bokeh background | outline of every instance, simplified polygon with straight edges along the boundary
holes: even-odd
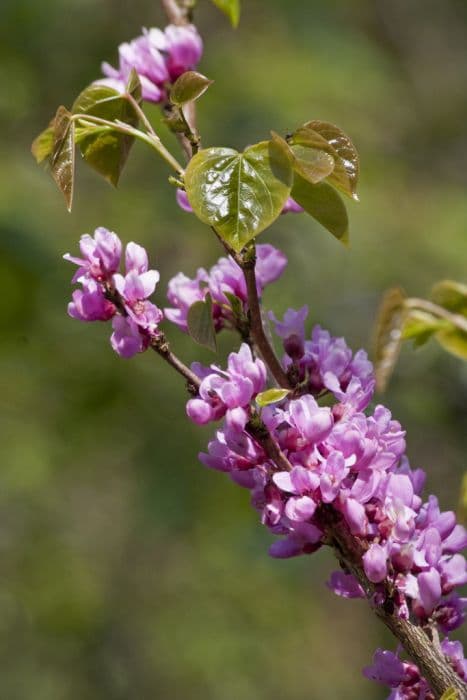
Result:
[[[167,280],[180,269],[189,274],[219,257],[215,243],[200,223],[176,207],[163,164],[141,145],[135,147],[117,193],[85,167],[79,167],[75,208],[70,216],[51,179],[35,165],[28,149],[32,138],[46,125],[58,104],[70,105],[80,89],[99,76],[100,60],[115,61],[117,44],[164,20],[155,0],[4,0],[0,4],[0,334],[1,422],[0,525],[0,697],[5,700],[240,700],[376,699],[385,697],[385,690],[364,680],[360,672],[378,645],[393,644],[362,603],[338,600],[323,585],[334,564],[327,553],[283,562],[267,558],[270,536],[259,526],[244,491],[196,462],[209,436],[184,419],[184,389],[150,353],[126,363],[108,348],[108,327],[78,324],[66,316],[72,269],[60,256],[75,249],[79,236],[101,224],[147,246],[162,275],[158,301],[162,306]],[[399,283],[412,295],[425,295],[433,282],[446,277],[465,281],[467,217],[467,4],[462,0],[245,0],[241,27],[236,33],[207,0],[199,0],[198,24],[207,42],[201,70],[217,82],[199,104],[199,123],[205,144],[243,146],[267,136],[270,128],[283,133],[314,117],[336,122],[354,138],[362,157],[361,204],[350,204],[351,246],[347,251],[308,217],[282,217],[264,237],[287,251],[291,263],[281,282],[267,291],[265,305],[278,311],[308,302],[313,320],[346,337],[354,348],[368,346],[375,310],[384,288]],[[413,464],[428,469],[430,490],[439,494],[443,508],[455,507],[467,449],[467,368],[432,344],[416,352],[406,347],[384,400],[408,429],[408,448]],[[175,329],[169,334],[183,358],[213,361]],[[169,144],[177,148],[155,109],[151,114]],[[221,356],[232,340],[226,335],[221,344]]]

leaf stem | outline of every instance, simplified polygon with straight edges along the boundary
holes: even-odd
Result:
[[[72,120],[81,122],[85,124],[95,124],[101,126],[105,126],[113,130],[136,138],[144,142],[154,149],[166,162],[172,168],[176,171],[179,176],[183,176],[185,170],[170,152],[166,148],[162,143],[159,138],[151,133],[145,133],[121,121],[110,121],[90,115],[84,114],[76,114],[71,117]]]
[[[463,332],[467,333],[467,319],[462,315],[453,313],[442,307],[430,301],[418,298],[410,298],[404,301],[404,306],[409,309],[418,309],[432,314],[446,320]]]

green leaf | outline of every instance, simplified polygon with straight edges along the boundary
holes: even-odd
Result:
[[[291,146],[281,137],[276,132],[271,132],[272,140],[276,147],[282,150],[284,157],[288,159],[295,172],[313,184],[315,184],[326,178],[333,171],[335,164],[333,157],[324,151],[304,145],[295,145]]]
[[[279,215],[291,191],[292,179],[292,170],[289,162],[274,142],[265,141],[247,148],[242,154],[231,148],[215,147],[202,150],[192,158],[187,167],[185,175],[185,187],[190,204],[200,220],[216,229],[219,234],[237,253],[251,240],[271,224]]]
[[[348,241],[348,229],[349,225],[347,212],[344,202],[336,190],[325,182],[321,182],[317,184],[312,184],[296,173],[294,181],[294,185],[291,194],[292,198],[333,235],[345,245]]]
[[[392,288],[385,293],[376,318],[374,337],[375,373],[378,391],[384,391],[398,358],[402,341],[402,331],[407,315],[405,307],[406,296],[400,288]]]
[[[402,340],[414,340],[416,346],[420,346],[427,342],[432,336],[436,332],[445,327],[447,322],[425,311],[416,309],[410,311],[406,318],[402,331]]]
[[[357,200],[358,198],[356,191],[359,174],[359,157],[355,147],[349,137],[338,127],[327,122],[316,120],[306,123],[295,132],[290,140],[292,144],[323,150],[333,157],[335,164],[334,169],[326,180],[345,194]]]
[[[444,349],[463,360],[467,360],[467,333],[459,328],[452,326],[448,328],[437,332],[435,337]]]
[[[52,120],[47,129],[40,133],[33,142],[31,147],[31,151],[38,164],[41,163],[52,155],[54,144],[54,120]]]
[[[54,122],[54,140],[53,151],[50,157],[50,164],[52,176],[60,190],[64,195],[68,211],[71,211],[73,199],[74,183],[74,159],[75,155],[74,132],[74,123],[71,118],[71,114],[65,107],[61,106],[57,111]]]
[[[264,407],[268,405],[282,401],[291,391],[287,389],[278,389],[274,388],[265,391],[258,394],[256,398],[256,402],[260,407]]]
[[[431,297],[436,304],[456,313],[467,316],[467,285],[450,280],[445,280],[438,283],[432,288]]]
[[[441,700],[459,700],[459,695],[456,689],[452,687],[449,688],[449,689],[444,692],[440,699]]]
[[[91,126],[89,135],[80,139],[79,147],[82,154],[87,163],[112,184],[116,187],[134,140],[131,136],[107,129],[105,131],[99,128],[93,131]],[[135,127],[139,122],[133,106],[124,95],[106,86],[93,84],[87,88],[79,95],[72,108],[73,114],[81,114],[98,117],[110,121],[118,120]],[[138,103],[141,98],[141,87],[137,74],[133,71],[129,79],[128,92]]]
[[[205,76],[195,71],[188,71],[181,74],[174,84],[170,92],[170,101],[175,105],[180,107],[189,102],[196,100],[204,94],[213,82]]]
[[[241,320],[244,316],[243,304],[240,298],[233,294],[228,292],[224,292],[224,295],[228,300],[230,304],[232,312],[236,320]]]
[[[191,305],[188,311],[187,323],[190,336],[199,344],[215,352],[217,349],[216,335],[213,322],[212,313],[212,299],[208,293],[204,301],[198,301]]]
[[[226,14],[230,21],[233,27],[236,28],[238,25],[240,17],[240,0],[212,0],[213,3],[222,11]]]

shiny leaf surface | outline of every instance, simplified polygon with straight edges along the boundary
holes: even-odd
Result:
[[[57,185],[64,196],[68,210],[71,211],[73,201],[74,181],[74,164],[75,154],[74,131],[74,123],[71,119],[71,113],[63,106],[58,108],[54,122],[54,141],[53,150],[50,160],[51,173]]]
[[[39,134],[33,142],[31,147],[31,151],[38,164],[41,163],[52,155],[54,144],[54,119],[49,123],[49,127]]]
[[[335,162],[335,168],[326,180],[336,187],[346,195],[358,200],[356,192],[359,174],[359,157],[355,147],[349,137],[338,127],[327,122],[316,120],[306,123],[293,134],[292,143],[310,148],[322,149],[332,156]]]
[[[272,142],[265,141],[248,148],[242,153],[230,148],[215,147],[202,150],[189,162],[185,175],[185,186],[189,201],[196,215],[205,223],[215,227],[220,236],[238,252],[252,239],[271,224],[279,215],[291,191],[292,179],[292,170],[290,164],[280,149]]]
[[[347,212],[343,200],[334,188],[324,182],[313,184],[296,174],[291,195],[293,199],[334,236],[344,244],[348,242],[348,229],[349,225]]]
[[[197,301],[189,308],[187,320],[189,333],[195,342],[215,352],[217,349],[216,335],[212,317],[212,299],[208,293],[204,301]]]
[[[195,71],[188,71],[179,76],[174,84],[170,92],[170,101],[175,105],[180,107],[189,102],[196,100],[204,94],[213,82],[205,76]]]

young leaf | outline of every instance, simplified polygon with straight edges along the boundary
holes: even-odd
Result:
[[[80,140],[79,148],[86,162],[113,185],[117,186],[122,171],[134,140],[132,136],[109,130],[104,131],[99,128]],[[97,117],[110,121],[118,120],[136,127],[138,123],[138,118],[132,105],[124,96],[114,89],[101,85],[92,84],[79,95],[72,108],[73,114],[83,114]],[[128,92],[139,102],[141,89],[136,73],[132,72],[129,79]]]
[[[456,313],[467,316],[467,285],[450,280],[445,280],[436,284],[432,289],[431,295],[432,299],[436,304]]]
[[[312,184],[296,173],[291,194],[292,198],[333,235],[345,245],[348,241],[348,217],[345,205],[342,199],[335,189],[325,182],[321,182],[317,184]]]
[[[359,173],[359,156],[350,138],[338,127],[326,122],[315,120],[306,123],[295,132],[291,140],[293,144],[305,146],[309,148],[318,148],[324,150],[333,157],[335,164],[334,169],[326,180],[347,195],[358,200],[356,191]]]
[[[214,227],[222,238],[235,250],[239,251],[252,239],[271,224],[279,215],[291,191],[292,179],[292,170],[290,164],[277,147],[271,142],[264,141],[249,147],[242,154],[231,148],[215,147],[202,150],[192,158],[187,167],[185,175],[185,186],[189,202],[195,213],[203,222]]]
[[[456,689],[452,687],[449,688],[444,692],[440,699],[441,700],[459,700],[459,695]]]
[[[459,521],[463,524],[467,524],[467,470],[463,476],[461,484],[460,492],[459,496],[458,517]]]
[[[457,327],[451,326],[452,327],[438,331],[435,337],[444,349],[463,360],[467,360],[467,333]]]
[[[196,100],[204,94],[213,82],[205,76],[195,71],[188,71],[181,74],[174,84],[170,92],[170,101],[176,106],[181,107],[185,104]]]
[[[210,294],[207,294],[204,301],[198,301],[190,306],[187,319],[189,333],[195,342],[206,347],[215,353],[217,349],[216,335],[213,322],[212,313],[212,300]]]
[[[446,321],[422,310],[414,309],[407,315],[402,332],[402,339],[405,340],[413,339],[416,346],[420,346],[426,343],[432,336],[435,333],[446,326]]]
[[[402,339],[402,331],[407,315],[405,304],[406,296],[400,288],[392,288],[386,292],[380,305],[375,326],[374,339],[375,370],[376,384],[379,391],[384,391],[399,355]]]
[[[287,142],[275,132],[271,132],[271,142],[278,148],[282,150],[284,157],[288,159],[295,172],[313,184],[315,184],[328,177],[333,170],[335,165],[333,157],[325,151],[303,145],[294,145],[290,146]]]
[[[74,164],[75,154],[74,131],[74,123],[71,119],[71,115],[65,107],[61,106],[57,111],[54,122],[54,142],[53,149],[50,159],[51,173],[57,185],[64,196],[68,210],[71,211],[73,199],[74,181]]]
[[[256,402],[260,407],[264,407],[274,403],[277,403],[283,400],[291,391],[287,389],[281,389],[273,388],[260,393],[256,397]]]
[[[240,0],[212,0],[213,3],[222,11],[226,14],[230,21],[233,27],[236,28],[238,25],[240,17]]]
[[[54,144],[54,120],[52,120],[47,129],[40,133],[33,142],[31,147],[31,151],[38,164],[41,163],[52,155]]]

